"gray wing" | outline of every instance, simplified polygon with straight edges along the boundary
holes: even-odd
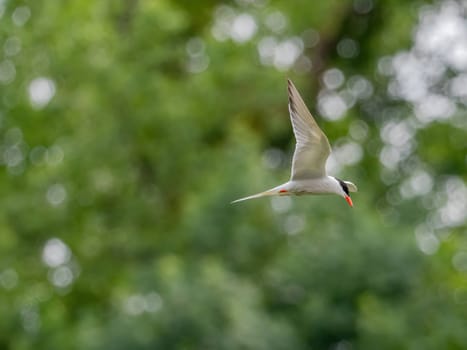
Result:
[[[292,82],[288,79],[289,111],[291,120],[296,140],[296,147],[294,152],[292,165],[291,180],[299,180],[322,177],[326,175],[325,165],[328,157],[331,152],[331,148],[327,138],[314,119],[305,104],[299,93]]]

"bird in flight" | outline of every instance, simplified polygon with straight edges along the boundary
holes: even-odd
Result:
[[[289,78],[288,83],[288,105],[290,117],[296,141],[292,164],[291,177],[289,181],[271,189],[257,194],[235,200],[231,203],[267,196],[280,196],[301,195],[308,194],[312,195],[323,194],[336,194],[344,198],[351,207],[353,207],[353,203],[350,196],[350,192],[356,192],[357,188],[352,182],[344,181],[332,176],[326,175],[325,164],[331,152],[331,148],[328,139],[324,133],[320,128],[306,106],[298,91]]]

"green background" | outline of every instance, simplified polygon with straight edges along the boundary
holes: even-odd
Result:
[[[0,349],[467,349],[467,192],[466,181],[467,119],[467,24],[465,1],[354,0],[308,1],[239,0],[235,2],[172,0],[30,1],[0,0]],[[261,199],[233,205],[229,202],[287,181],[294,141],[287,110],[286,79],[291,77],[336,151],[328,166],[331,174],[356,183],[360,192],[353,194],[354,209],[337,196]]]

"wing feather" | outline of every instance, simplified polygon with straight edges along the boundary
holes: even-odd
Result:
[[[294,133],[296,140],[296,145],[292,163],[291,180],[299,180],[322,177],[326,175],[325,167],[326,161],[331,151],[331,147],[327,138],[314,119],[305,104],[298,91],[290,80],[288,80],[289,112]]]

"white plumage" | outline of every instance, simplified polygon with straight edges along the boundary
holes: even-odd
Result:
[[[356,192],[357,188],[354,184],[348,181],[343,181],[331,176],[327,176],[325,168],[326,162],[331,152],[329,141],[312,116],[291,80],[288,80],[289,112],[292,125],[296,141],[296,145],[293,157],[292,165],[291,176],[289,181],[272,189],[233,201],[232,203],[265,196],[282,195],[323,194],[336,194],[342,196],[350,206],[354,206],[350,197],[349,192]]]

